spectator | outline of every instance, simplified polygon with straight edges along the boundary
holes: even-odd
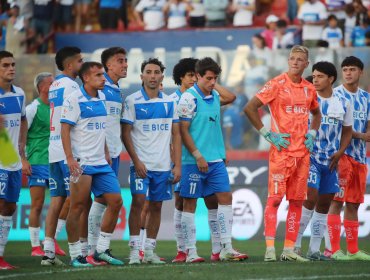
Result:
[[[39,1],[35,0],[34,5],[32,23],[33,35],[36,40],[36,46],[38,46],[37,50],[39,54],[47,53],[48,49],[48,44],[49,36],[51,35],[53,18],[54,4],[53,0],[47,0]]]
[[[206,26],[209,27],[221,27],[226,26],[227,22],[226,21],[226,10],[229,5],[229,1],[227,0],[203,0],[203,4],[205,8],[206,20]]]
[[[92,27],[89,23],[89,14],[88,16],[90,5],[91,7],[92,0],[74,0],[75,4],[74,3],[75,9],[75,32],[78,33],[82,30],[81,29],[82,24],[86,24],[85,25],[84,31],[91,31]]]
[[[324,4],[317,0],[306,0],[302,5],[298,13],[298,18],[300,21],[303,29],[302,33],[302,37],[303,43],[306,47],[314,47],[317,45],[317,41],[320,40],[324,25],[325,25],[327,16],[326,9]]]
[[[206,20],[205,17],[205,10],[202,0],[188,0],[191,4],[193,8],[190,12],[189,15],[189,25],[192,27],[204,27],[205,25]]]
[[[272,49],[284,49],[291,48],[294,44],[294,33],[292,32],[287,32],[287,24],[286,20],[282,19],[281,19],[276,23],[276,28],[275,35],[273,39]]]
[[[297,16],[298,9],[298,5],[297,0],[288,0],[287,5],[287,18],[289,19],[291,24],[293,23]]]
[[[370,27],[369,26],[370,22],[370,18],[369,18],[366,17],[361,20],[360,25],[355,27],[352,32],[351,37],[351,41],[350,46],[357,47],[362,47],[366,46],[366,36],[365,36],[368,31],[370,31]]]
[[[344,32],[344,36],[345,46],[350,46],[351,42],[351,35],[353,30],[356,25],[356,16],[355,9],[352,3],[351,4],[347,4],[345,8],[345,13]]]
[[[248,62],[250,67],[246,74],[245,79],[244,77],[245,93],[247,97],[247,98],[251,99],[264,84],[269,77],[269,69],[267,65],[264,56],[262,59],[257,57],[253,52],[248,58]],[[269,50],[265,50],[268,51],[269,53]]]
[[[264,37],[261,36],[261,34],[255,34],[252,38],[252,50],[251,54],[255,56],[257,65],[262,65],[260,64],[266,65],[270,64],[271,60],[271,51],[268,47],[267,49],[266,43]]]
[[[136,22],[137,20],[138,25],[144,28],[144,30],[157,30],[163,28],[165,24],[163,10],[166,0],[141,0],[136,6],[134,10],[134,15]]]
[[[167,19],[167,28],[169,29],[173,29],[185,27],[187,26],[187,13],[193,9],[189,2],[188,2],[184,0],[170,0],[164,5],[163,10],[164,14]]]
[[[368,17],[368,13],[367,9],[363,4],[361,0],[353,0],[352,4],[353,4],[355,10],[356,18],[356,25],[360,25],[360,23],[364,18]]]
[[[344,28],[344,24],[346,13],[345,14],[346,5],[352,3],[352,0],[326,0],[325,3],[326,3],[327,11],[330,14],[335,15],[338,21],[338,25],[342,30],[343,32]]]
[[[232,0],[231,10],[234,14],[233,21],[233,26],[251,26],[253,23],[253,15],[254,13],[256,8],[255,4],[255,0]]]
[[[68,32],[72,31],[73,15],[72,16],[73,8],[73,0],[60,0],[56,2],[56,9],[55,22],[57,30],[62,31]]]
[[[120,17],[120,13],[122,2],[122,0],[100,0],[99,9],[99,20],[100,26],[102,30],[116,30],[118,27],[118,21]]]
[[[7,21],[6,26],[5,50],[12,52],[15,57],[26,53],[26,27],[27,23],[24,17],[20,15],[20,8],[17,4],[13,3],[10,10],[10,17]]]
[[[277,16],[273,15],[269,15],[266,19],[266,29],[262,31],[261,35],[264,37],[266,44],[266,46],[270,49],[272,49],[273,40],[275,33],[277,21],[280,19]]]
[[[321,39],[327,41],[329,44],[329,48],[338,48],[342,46],[343,48],[344,44],[343,35],[342,31],[338,26],[338,21],[335,15],[330,15],[328,18],[328,26],[324,29],[322,34]]]

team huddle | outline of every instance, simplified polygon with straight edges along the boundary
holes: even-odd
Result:
[[[226,165],[226,156],[220,120],[221,106],[232,103],[236,98],[234,94],[217,83],[222,68],[212,59],[207,57],[201,59],[183,58],[173,68],[173,80],[180,87],[171,95],[164,94],[161,89],[165,66],[156,57],[145,60],[141,66],[142,87],[134,93],[122,95],[118,81],[126,77],[128,65],[125,48],[112,47],[102,51],[101,62],[83,62],[81,51],[78,47],[65,47],[56,52],[55,63],[61,74],[55,77],[51,73],[41,72],[35,77],[34,86],[40,96],[26,107],[24,91],[12,84],[15,77],[15,60],[10,52],[0,51],[0,129],[4,126],[20,156],[19,162],[10,166],[0,166],[0,269],[15,269],[3,257],[21,187],[21,173],[27,174],[31,197],[29,228],[33,256],[42,256],[41,266],[61,266],[66,265],[55,255],[66,255],[56,241],[59,232],[66,226],[71,267],[84,267],[125,264],[111,253],[110,242],[123,203],[118,179],[119,161],[123,143],[131,159],[130,172],[130,187],[132,199],[128,222],[129,228],[129,265],[145,263],[162,264],[167,263],[155,253],[157,235],[160,227],[162,203],[175,197],[175,207],[173,215],[177,253],[172,263],[196,263],[206,261],[197,254],[196,240],[195,211],[198,198],[203,198],[207,207],[212,246],[211,261],[238,261],[248,259],[247,255],[233,249],[231,236],[233,219],[232,196]],[[284,261],[335,260],[370,260],[370,256],[358,249],[358,207],[363,201],[366,188],[366,142],[370,140],[368,129],[370,102],[369,94],[358,87],[364,64],[356,57],[348,57],[342,62],[343,84],[333,90],[337,75],[335,66],[329,62],[318,62],[312,66],[313,84],[302,78],[303,71],[308,67],[308,48],[294,45],[289,55],[287,71],[268,82],[245,107],[244,111],[254,126],[271,144],[269,163],[268,195],[265,212],[266,261],[276,261],[275,240],[278,207],[285,195],[289,203],[284,248],[280,258]],[[40,216],[44,201],[46,186],[50,191],[50,204],[45,223],[45,240],[42,248],[40,242]],[[263,105],[270,106],[272,130],[267,130],[261,122],[258,110]],[[311,219],[311,239],[307,254],[304,258],[301,251],[301,238]],[[345,201],[344,222],[347,244],[347,254],[340,250],[341,210]],[[326,251],[320,254],[320,244],[325,234]],[[82,80],[82,87],[74,80],[78,77]]]

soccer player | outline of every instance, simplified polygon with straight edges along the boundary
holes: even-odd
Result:
[[[353,111],[353,130],[351,143],[347,148],[344,155],[340,159],[338,167],[339,183],[340,190],[335,196],[330,206],[327,222],[329,235],[332,249],[332,254],[331,258],[337,260],[370,260],[370,255],[358,249],[358,230],[359,226],[358,217],[358,209],[360,204],[364,202],[364,195],[366,191],[366,178],[367,174],[366,151],[366,142],[370,142],[370,97],[369,93],[359,87],[359,82],[362,75],[364,66],[362,61],[358,58],[353,56],[349,56],[344,59],[341,65],[343,81],[343,84],[335,88],[334,91],[343,95],[350,101]],[[343,225],[346,233],[347,250],[347,254],[344,254],[340,247],[341,219],[340,214],[345,201]]]
[[[139,251],[141,247],[140,240],[140,216],[146,197],[149,201],[149,207],[147,221],[147,237],[145,242],[143,263],[164,264],[154,252],[156,245],[156,239],[160,225],[162,202],[172,198],[171,184],[168,180],[171,172],[170,144],[172,140],[173,152],[173,161],[174,165],[172,169],[173,183],[177,183],[180,179],[181,173],[181,139],[179,131],[179,122],[176,109],[176,103],[170,98],[158,90],[163,79],[163,72],[165,68],[157,58],[150,58],[142,63],[141,68],[143,87],[138,91],[128,96],[124,103],[122,122],[122,139],[132,161],[130,169],[130,186],[132,197],[132,201],[129,219],[130,241],[130,259],[129,264],[140,264]]]
[[[76,91],[79,87],[75,81],[82,64],[81,50],[76,47],[64,47],[57,52],[55,58],[56,66],[63,73],[56,77],[49,89],[50,115],[50,128],[49,151],[49,186],[51,199],[46,219],[44,249],[45,254],[40,264],[45,266],[58,265],[63,265],[62,261],[55,257],[56,250],[55,239],[54,239],[58,222],[58,218],[61,212],[64,203],[69,195],[69,173],[67,165],[65,163],[66,158],[63,149],[61,138],[61,130],[60,119],[63,101],[74,91]]]
[[[264,216],[265,230],[264,232],[267,246],[264,261],[276,261],[275,247],[274,243],[276,234],[277,210],[285,194],[289,202],[289,206],[286,221],[286,233],[283,251],[280,258],[283,261],[297,261],[301,262],[308,261],[294,252],[294,246],[298,232],[303,203],[307,195],[307,182],[309,171],[310,152],[312,151],[317,131],[320,125],[321,116],[315,88],[301,76],[309,64],[307,47],[296,45],[290,51],[288,59],[288,71],[274,78],[265,84],[263,88],[249,101],[244,110],[253,125],[265,139],[272,144],[269,153],[269,172],[268,195]],[[262,123],[258,111],[263,105],[269,105],[271,116],[271,130],[267,130]],[[310,130],[307,125],[310,111],[312,115]]]
[[[15,60],[12,53],[5,51],[0,51],[0,113],[3,119],[3,125],[8,133],[12,143],[16,150],[19,154],[20,158],[17,162],[9,166],[5,166],[0,163],[0,268],[5,270],[14,269],[15,267],[6,262],[3,257],[6,244],[7,244],[9,232],[13,222],[12,217],[16,209],[16,203],[19,198],[20,191],[22,184],[21,180],[22,172],[22,163],[28,164],[25,155],[25,147],[27,136],[27,122],[25,108],[25,96],[24,92],[21,88],[17,87],[12,84],[15,78]]]
[[[25,164],[23,170],[28,177],[28,184],[30,188],[31,202],[31,206],[29,218],[29,229],[32,248],[31,256],[43,256],[44,253],[40,245],[39,232],[40,234],[40,215],[43,207],[45,195],[45,190],[49,185],[49,173],[48,150],[50,131],[50,111],[48,96],[49,88],[54,80],[53,74],[46,72],[38,74],[34,80],[34,85],[39,97],[26,107],[26,115],[28,124],[28,128],[26,148],[26,152],[27,160],[29,164]]]
[[[83,83],[80,89],[74,92],[64,100],[61,118],[61,136],[66,159],[71,176],[70,189],[70,207],[66,224],[71,262],[72,267],[87,267],[92,266],[82,255],[80,237],[80,216],[84,208],[89,207],[90,194],[92,190],[95,197],[102,197],[107,204],[107,208],[104,215],[101,230],[94,255],[94,259],[114,265],[123,265],[123,262],[112,256],[109,249],[111,237],[117,222],[119,212],[122,205],[122,201],[118,179],[109,163],[110,157],[106,142],[106,132],[107,114],[104,95],[101,91],[106,83],[102,64],[95,62],[85,62],[78,73]]]
[[[310,157],[310,166],[308,184],[307,200],[303,203],[299,232],[295,246],[295,252],[300,255],[301,242],[303,234],[312,216],[311,227],[311,236],[307,258],[311,260],[329,260],[331,259],[320,253],[320,246],[327,223],[327,215],[330,205],[335,193],[339,191],[337,168],[338,162],[344,153],[352,138],[352,130],[353,116],[351,104],[345,97],[337,92],[333,92],[332,85],[336,80],[337,76],[337,72],[334,64],[325,61],[321,61],[313,65],[312,69],[313,83],[318,95],[318,100],[322,116],[321,123],[316,140],[313,147],[313,151]]]
[[[126,54],[126,50],[120,47],[112,47],[103,51],[101,55],[101,62],[104,67],[105,73],[104,75],[106,79],[104,88],[102,91],[105,96],[106,101],[107,113],[106,133],[107,135],[106,140],[112,163],[112,168],[118,178],[119,164],[120,160],[119,157],[122,150],[121,133],[121,128],[120,124],[122,109],[122,97],[119,85],[118,83],[121,78],[125,78],[127,75],[127,67],[128,69]],[[106,208],[106,203],[102,197],[95,197],[89,213],[88,232],[89,254],[87,258],[88,262],[93,261],[90,256],[95,253],[96,246],[99,236],[102,215]]]
[[[182,165],[182,176],[180,184],[180,195],[183,199],[183,209],[181,221],[185,246],[187,253],[186,262],[191,263],[201,262],[205,260],[198,256],[196,247],[195,224],[195,212],[197,199],[215,194],[218,202],[217,219],[216,227],[219,227],[221,247],[219,255],[219,260],[238,260],[247,258],[246,254],[241,254],[232,249],[231,239],[232,221],[233,217],[232,208],[232,195],[230,191],[230,185],[225,163],[226,155],[220,121],[220,106],[231,103],[236,99],[235,95],[228,91],[218,91],[217,80],[222,68],[212,59],[207,57],[197,61],[195,68],[197,83],[185,91],[181,96],[178,109],[183,146]]]

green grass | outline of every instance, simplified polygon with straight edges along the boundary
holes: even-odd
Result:
[[[263,262],[264,241],[234,241],[234,247],[249,254],[250,259],[244,262],[222,263],[212,263],[208,261],[210,253],[210,242],[198,242],[198,253],[207,259],[207,263],[197,264],[180,264],[174,265],[170,263],[175,253],[175,242],[158,241],[157,254],[167,259],[168,264],[163,266],[148,265],[113,267],[98,267],[87,269],[75,269],[68,266],[63,268],[48,268],[40,266],[40,258],[30,256],[30,242],[10,242],[6,249],[6,261],[20,267],[16,270],[10,271],[0,271],[0,279],[35,279],[39,280],[46,279],[50,280],[97,279],[136,279],[172,279],[176,280],[187,279],[293,279],[370,279],[370,262],[326,262],[290,263],[283,262],[267,263]],[[111,246],[116,257],[126,260],[129,252],[126,241],[113,241]],[[360,247],[365,250],[370,251],[370,241],[361,240]],[[281,253],[282,243],[277,243],[277,253]],[[62,261],[69,262],[69,257],[63,257]],[[62,247],[67,250],[67,244],[62,242]],[[306,240],[302,249],[306,250],[307,245]]]

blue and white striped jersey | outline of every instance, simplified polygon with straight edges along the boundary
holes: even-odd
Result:
[[[318,163],[324,165],[330,165],[330,157],[339,150],[343,126],[351,126],[353,122],[352,112],[352,108],[350,103],[343,95],[338,92],[334,92],[330,98],[326,98],[322,97],[318,94],[318,100],[322,116],[321,121],[320,127],[317,134],[313,150],[311,157]],[[342,106],[342,110],[343,114],[339,117],[334,117],[330,114],[329,107],[334,102],[334,106]]]
[[[75,159],[80,159],[81,165],[96,166],[108,164],[105,158],[105,149],[106,133],[105,133],[107,118],[107,113],[105,103],[105,96],[100,90],[97,97],[92,97],[86,93],[86,92],[82,85],[80,89],[74,92],[64,100],[63,105],[60,122],[69,124],[73,126],[70,133],[71,139],[72,152]]]
[[[160,92],[157,98],[150,99],[143,87],[142,89],[126,97],[124,104],[122,118],[122,123],[126,123],[132,125],[131,136],[135,151],[140,159],[149,171],[168,171],[171,169],[170,146],[172,131],[172,123],[179,122],[176,106],[176,102],[166,94]]]
[[[353,112],[353,118],[354,122],[352,127],[355,132],[365,133],[367,130],[367,124],[370,119],[370,97],[369,93],[362,89],[358,88],[357,93],[352,93],[345,89],[343,85],[340,85],[333,90],[344,95],[350,102],[352,106]],[[357,161],[364,164],[366,163],[366,141],[359,139],[355,139],[353,138],[345,153],[353,158]]]
[[[176,103],[177,104],[178,104],[182,93],[181,93],[180,89],[177,89],[176,91],[169,95],[168,96],[173,99]]]
[[[19,150],[18,148],[20,131],[21,123],[21,119],[26,118],[25,103],[25,96],[24,91],[20,88],[13,85],[12,84],[10,92],[6,92],[0,88],[0,113],[4,119],[4,126],[8,133],[13,145],[16,150],[18,155]],[[22,168],[20,159],[18,162],[11,165],[5,167],[0,164],[0,169],[11,171],[15,171]]]

